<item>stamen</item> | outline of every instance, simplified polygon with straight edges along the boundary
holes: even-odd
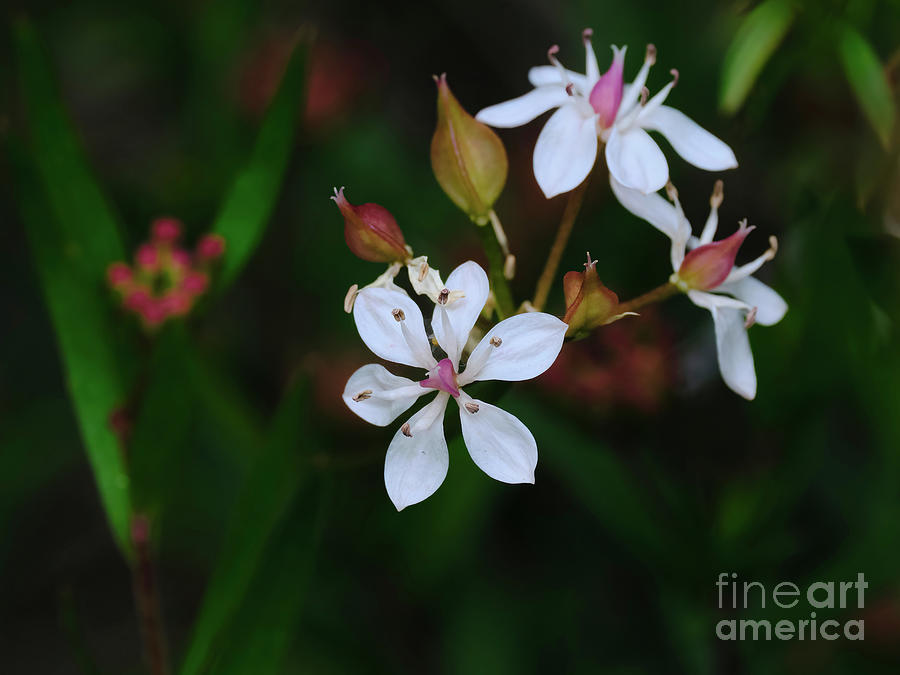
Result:
[[[474,414],[479,411],[479,404],[472,402],[467,402],[464,406],[469,413]]]
[[[438,304],[442,305],[446,305],[450,296],[450,292],[448,288],[443,288],[440,292],[437,300]]]
[[[777,253],[778,249],[778,240],[774,235],[769,237],[770,249],[766,252],[771,254],[770,259],[773,259]]]
[[[584,43],[590,42],[594,31],[590,28],[585,28],[582,33],[582,39]]]
[[[427,262],[423,262],[420,266],[418,277],[418,281],[421,282],[425,279],[429,271],[429,266]]]
[[[391,311],[392,315],[397,322],[401,322],[405,320],[405,314],[402,309],[396,308]]]
[[[639,103],[641,106],[645,106],[648,100],[649,96],[649,90],[646,86],[642,86],[640,94],[640,99]]]
[[[678,82],[680,75],[678,70],[674,68],[670,70],[670,74],[673,76],[673,80],[671,84],[674,87]]]
[[[646,46],[645,58],[645,62],[652,66],[655,64],[657,55],[657,50],[654,44],[651,43]]]
[[[574,84],[571,83],[567,84],[565,89],[568,96],[573,96],[575,95],[574,88]]]
[[[758,309],[755,305],[754,307],[752,307],[748,313],[744,323],[744,328],[748,329],[755,324]]]
[[[410,427],[410,424],[407,422],[402,425],[400,429],[403,434],[407,437],[411,437],[412,435]]]
[[[567,91],[569,86],[572,84],[570,81],[566,70],[561,63],[556,57],[560,50],[559,46],[554,44],[548,49],[547,54],[548,59],[552,65],[558,69],[560,73],[562,83],[566,85]]]
[[[722,204],[724,197],[724,185],[721,180],[717,180],[714,186],[714,189],[710,198],[710,212],[699,239],[699,244],[702,245],[710,243],[714,240],[718,225],[718,209]]]
[[[492,336],[489,342],[490,344],[496,348],[501,346],[502,344],[502,340],[500,337],[496,336]]]
[[[358,284],[353,284],[349,289],[345,297],[344,302],[344,310],[347,314],[352,313],[353,307],[355,303],[355,298],[358,292]]]
[[[359,402],[371,398],[373,391],[369,389],[363,391],[352,397],[353,402]]]
[[[678,199],[678,194],[677,190],[672,182],[668,181],[665,186],[665,188],[668,198],[675,203]]]
[[[710,204],[712,208],[718,208],[720,207],[724,197],[724,182],[720,179],[715,182],[713,192],[710,199]]]
[[[516,258],[513,254],[508,254],[505,260],[504,267],[504,276],[507,280],[511,280],[515,276],[516,264]]]

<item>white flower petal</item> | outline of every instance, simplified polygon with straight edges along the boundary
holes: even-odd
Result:
[[[464,296],[445,305],[436,305],[432,319],[432,329],[438,342],[447,353],[455,368],[458,368],[460,355],[467,342],[468,336],[473,327],[487,300],[490,290],[488,279],[484,270],[475,262],[467,261],[453,270],[446,281],[446,287],[452,294],[460,290]],[[446,314],[449,324],[442,318],[442,313]]]
[[[539,87],[519,97],[485,108],[476,114],[476,120],[494,127],[509,128],[524,125],[550,109],[560,106],[570,98],[566,92],[564,85],[549,85]]]
[[[726,298],[707,293],[693,291],[688,294],[692,302],[710,310],[714,321],[719,368],[723,379],[728,387],[746,399],[751,400],[756,396],[757,382],[753,358],[745,323],[746,311],[725,302]]]
[[[669,175],[666,160],[659,147],[647,133],[638,127],[633,127],[623,132],[615,129],[611,135],[606,146],[606,157],[609,170],[616,180],[626,187],[634,189],[646,194],[656,192],[666,184]]]
[[[522,422],[508,412],[479,400],[463,395],[458,399],[463,437],[469,453],[476,465],[492,478],[505,483],[534,483],[534,472],[537,462],[537,447],[533,435]],[[466,408],[467,405],[478,408]]]
[[[379,426],[386,426],[407,409],[422,395],[430,391],[412,380],[392,374],[380,364],[368,364],[358,369],[348,380],[342,398],[349,408],[367,422]]]
[[[640,125],[645,128],[657,131],[663,134],[678,154],[691,164],[704,170],[717,171],[734,168],[738,165],[736,158],[730,147],[721,140],[697,124],[683,113],[669,106],[661,105],[640,120]]]
[[[407,437],[403,432],[403,427],[397,431],[389,446],[385,460],[384,474],[385,484],[388,494],[398,511],[408,506],[422,501],[434,493],[446,477],[449,463],[449,453],[443,430],[443,416],[449,395],[441,391],[436,398],[411,417],[408,422],[412,435]]]
[[[564,88],[569,83],[574,84],[577,90],[585,97],[589,95],[590,91],[590,85],[586,76],[582,74],[567,70],[565,72],[568,82],[564,80],[559,68],[551,65],[544,65],[531,68],[528,73],[528,78],[531,84],[535,87],[540,87],[548,85],[558,85]]]
[[[755,322],[764,326],[769,326],[777,323],[785,316],[788,306],[784,299],[774,290],[764,283],[752,277],[747,277],[738,281],[720,284],[714,291],[730,294],[749,305],[757,308]]]
[[[502,321],[492,328],[479,343],[469,358],[466,370],[459,377],[459,385],[463,386],[471,382],[489,380],[520,381],[535,378],[549,368],[556,359],[562,346],[567,325],[556,317],[546,313],[532,312],[513,316]]]
[[[679,216],[677,210],[671,203],[655,192],[646,195],[641,191],[625,187],[610,174],[610,184],[613,192],[620,204],[633,214],[649,223],[671,239],[675,239],[679,226]]]
[[[575,102],[563,106],[553,114],[541,131],[535,147],[533,161],[535,179],[548,199],[574,189],[583,182],[592,169],[596,159],[598,145],[594,115],[585,116]]]
[[[364,288],[358,293],[353,309],[353,315],[360,336],[368,348],[377,356],[396,363],[429,369],[433,368],[436,363],[431,353],[422,315],[417,305],[406,294],[383,288]],[[397,321],[392,313],[396,309],[400,309],[405,317],[403,321]]]

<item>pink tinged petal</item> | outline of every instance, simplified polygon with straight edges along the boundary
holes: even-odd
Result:
[[[529,82],[535,87],[541,87],[549,85],[560,85],[564,88],[570,83],[574,85],[578,92],[585,96],[589,93],[591,86],[588,79],[585,75],[569,70],[565,70],[565,80],[558,67],[550,65],[532,67],[529,71],[528,76]]]
[[[746,221],[742,221],[740,228],[733,234],[725,239],[715,242],[702,245],[690,251],[684,258],[678,271],[678,278],[691,289],[706,290],[714,289],[725,281],[734,266],[736,256],[744,240],[753,228],[746,225]]]
[[[589,99],[591,105],[597,114],[599,122],[601,128],[605,129],[611,126],[614,122],[623,97],[623,76],[625,48],[612,47],[614,55],[612,65],[598,80],[591,91]]]
[[[435,337],[452,362],[454,368],[458,368],[461,351],[465,346],[471,331],[487,300],[490,290],[488,279],[484,270],[476,262],[468,261],[453,270],[446,280],[445,286],[451,293],[451,299],[446,305],[436,304],[432,318],[432,328]],[[455,292],[462,292],[462,297],[452,299]]]
[[[458,399],[463,438],[472,459],[481,470],[494,479],[506,483],[534,483],[534,473],[537,462],[537,448],[535,440],[531,433],[519,419],[502,409],[465,395]]]
[[[505,128],[517,127],[526,124],[542,114],[565,103],[569,98],[564,85],[550,85],[536,88],[520,97],[485,108],[476,115],[476,120],[494,127]]]
[[[626,187],[648,194],[658,191],[667,183],[669,174],[666,159],[659,147],[647,133],[639,128],[635,127],[622,132],[616,129],[612,133],[606,146],[606,157],[609,170],[613,177]]]
[[[449,453],[443,430],[443,416],[449,396],[441,391],[437,397],[412,416],[395,434],[386,453],[384,472],[385,485],[389,496],[398,511],[408,506],[422,501],[434,493],[446,478],[449,462]]]
[[[460,395],[459,385],[457,381],[457,375],[453,365],[449,358],[445,358],[439,362],[437,366],[428,373],[428,377],[419,383],[420,387],[424,388],[435,389],[446,392],[455,398]]]
[[[436,365],[436,361],[432,355],[426,334],[422,315],[417,305],[404,293],[384,288],[370,287],[361,290],[356,297],[353,309],[353,315],[360,337],[369,349],[377,356],[386,360],[429,370]],[[395,310],[400,310],[396,317]]]
[[[728,293],[748,305],[757,309],[755,323],[765,326],[773,325],[779,322],[787,312],[788,306],[784,299],[774,290],[764,283],[752,277],[747,277],[737,281],[724,283],[716,288],[715,292]]]
[[[358,369],[349,379],[345,387],[342,397],[349,409],[366,421],[377,426],[386,426],[407,409],[422,395],[428,392],[411,380],[394,375],[380,364],[368,364]]]
[[[535,178],[548,199],[574,189],[584,181],[592,169],[596,159],[598,142],[594,115],[584,115],[577,104],[569,104],[562,107],[550,118],[542,130],[536,143],[533,160]]]
[[[587,81],[592,85],[596,83],[600,77],[598,61],[591,40],[592,30],[586,29],[583,34],[583,39],[586,52],[586,66],[585,70]]]
[[[533,312],[516,315],[500,322],[484,336],[470,356],[466,369],[459,377],[461,387],[473,381],[493,380],[518,381],[531,379],[541,374],[554,363],[562,346],[568,326],[556,317],[545,313]]]
[[[676,152],[689,163],[704,170],[717,171],[738,167],[737,159],[730,147],[721,140],[701,127],[683,113],[668,106],[662,105],[647,115],[641,117],[640,124],[644,128],[657,131],[663,134]]]
[[[622,206],[636,216],[646,221],[671,239],[675,238],[679,228],[679,215],[676,209],[671,203],[655,192],[648,194],[626,187],[617,181],[614,176],[610,175],[610,184],[614,194]]]
[[[723,379],[727,386],[741,396],[748,400],[755,398],[757,383],[753,358],[745,325],[747,310],[737,306],[730,299],[708,293],[694,291],[689,293],[689,298],[696,304],[707,309],[711,312],[714,321],[719,368]]]

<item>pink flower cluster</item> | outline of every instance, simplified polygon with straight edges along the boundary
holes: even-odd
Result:
[[[217,234],[207,234],[200,239],[193,253],[179,245],[183,227],[181,222],[173,218],[159,218],[152,223],[150,241],[139,245],[132,267],[123,262],[112,263],[107,270],[107,280],[111,288],[118,294],[125,309],[139,316],[146,329],[156,329],[170,318],[185,316],[208,288],[210,267],[225,251],[225,240]]]

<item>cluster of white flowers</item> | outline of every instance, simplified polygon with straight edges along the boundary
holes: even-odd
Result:
[[[556,45],[547,52],[551,65],[532,68],[527,75],[534,89],[522,96],[481,110],[473,121],[450,94],[444,75],[439,79],[439,128],[432,145],[432,165],[444,190],[478,223],[497,220],[490,208],[506,178],[506,157],[500,142],[485,125],[516,128],[555,108],[539,135],[533,154],[534,177],[547,199],[576,189],[590,176],[602,145],[612,191],[624,207],[669,237],[673,273],[666,289],[683,291],[693,303],[712,312],[719,366],[725,384],[748,400],[756,396],[756,373],[746,329],[755,323],[772,326],[786,314],[787,304],[775,291],[750,276],[775,255],[777,241],[753,262],[735,267],[735,255],[751,229],[744,221],[732,236],[714,242],[723,192],[719,181],[713,194],[710,214],[700,235],[695,237],[670,181],[667,160],[647,131],[659,131],[682,158],[703,170],[718,171],[737,167],[735,155],[726,144],[665,102],[678,80],[678,74],[651,99],[645,84],[657,50],[648,45],[642,66],[631,84],[624,84],[625,47],[613,47],[612,64],[601,74],[589,31],[582,33],[586,56],[585,74],[565,69],[558,60]],[[342,398],[353,412],[374,425],[387,426],[412,406],[419,397],[435,389],[436,396],[398,428],[387,451],[383,475],[389,496],[398,510],[427,498],[443,483],[449,460],[442,419],[451,397],[458,404],[463,438],[473,460],[487,475],[505,483],[533,483],[538,449],[531,432],[515,416],[466,394],[465,385],[484,380],[522,381],[538,376],[554,363],[570,326],[551,315],[534,311],[517,314],[498,323],[477,341],[476,320],[490,315],[491,290],[485,270],[471,260],[457,267],[444,282],[424,257],[414,258],[392,216],[377,204],[350,205],[339,191],[334,196],[346,219],[349,245],[366,260],[390,262],[387,272],[362,290],[352,287],[345,306],[352,313],[361,338],[377,357],[424,371],[418,382],[392,374],[378,363],[361,367],[348,381]],[[413,290],[434,305],[429,329],[418,306],[393,279],[405,265]],[[617,312],[615,294],[594,289],[602,298],[581,313],[612,312],[611,321],[632,312]],[[669,200],[658,194],[665,187]]]

